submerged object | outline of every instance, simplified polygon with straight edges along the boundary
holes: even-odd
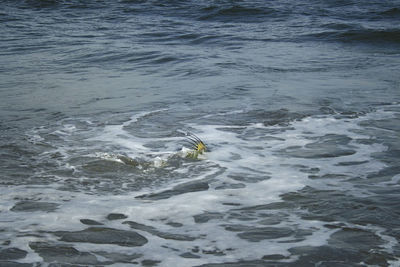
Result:
[[[197,159],[199,155],[200,155],[207,151],[208,150],[207,147],[203,141],[198,137],[194,134],[189,132],[186,135],[186,141],[191,145],[191,149],[188,151],[186,151],[186,157],[188,158],[192,158]]]
[[[158,168],[163,167],[168,165],[168,161],[177,157],[183,158],[194,159],[205,159],[204,153],[209,150],[207,146],[199,137],[192,133],[186,132],[184,141],[191,146],[187,147],[183,146],[181,150],[176,153],[170,152],[163,153],[163,156],[159,155],[155,157],[151,155],[139,158],[133,158],[129,156],[125,155],[109,153],[96,153],[96,156],[101,158],[105,160],[115,161],[127,165],[132,166],[138,169],[147,170],[153,168]]]

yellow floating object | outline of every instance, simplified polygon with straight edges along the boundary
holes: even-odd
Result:
[[[186,137],[188,142],[192,145],[192,149],[188,151],[186,151],[186,157],[188,158],[192,158],[197,159],[199,155],[204,153],[207,149],[207,147],[203,141],[198,137],[195,135],[191,133],[188,133]]]

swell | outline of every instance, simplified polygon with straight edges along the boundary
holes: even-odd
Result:
[[[400,18],[400,8],[390,8],[390,9],[380,12],[379,14],[386,17],[395,17]]]
[[[389,29],[367,29],[363,28],[361,29],[349,29],[344,31],[336,30],[328,30],[313,34],[310,34],[303,36],[306,39],[325,41],[341,42],[348,43],[378,44],[391,44],[400,45],[400,29],[393,28]],[[339,25],[338,27],[344,27]]]
[[[200,9],[201,14],[198,18],[199,20],[206,21],[234,22],[259,22],[270,18],[274,18],[280,16],[279,10],[267,7],[248,7],[240,5],[223,6],[211,5]]]

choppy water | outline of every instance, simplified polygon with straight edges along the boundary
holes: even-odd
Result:
[[[400,1],[310,1],[57,1],[19,0],[2,2],[0,13],[0,266],[396,266],[400,265],[400,161]],[[210,149],[198,160],[181,157],[180,152],[185,145],[185,131],[191,131],[203,139]]]

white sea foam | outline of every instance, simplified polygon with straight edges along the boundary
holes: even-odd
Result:
[[[55,242],[57,238],[49,234],[36,234],[55,231],[79,231],[86,228],[80,219],[91,219],[103,223],[105,227],[129,230],[129,226],[118,221],[110,221],[105,218],[109,213],[121,213],[127,216],[126,221],[132,221],[153,227],[162,232],[182,234],[196,238],[192,241],[180,241],[162,238],[142,230],[136,230],[148,239],[148,243],[141,247],[129,248],[115,245],[78,243],[72,245],[81,251],[95,252],[104,251],[130,254],[141,253],[145,259],[161,260],[160,266],[191,266],[204,263],[259,259],[265,255],[278,254],[290,257],[284,260],[293,261],[296,256],[290,256],[289,249],[296,246],[321,246],[326,244],[332,234],[338,230],[325,227],[325,222],[303,219],[295,212],[287,210],[278,211],[271,209],[263,210],[264,216],[278,216],[281,211],[285,216],[279,223],[270,227],[307,230],[312,233],[304,236],[302,240],[295,241],[291,235],[252,242],[239,237],[235,231],[226,231],[225,225],[244,225],[255,228],[260,227],[258,219],[244,220],[230,216],[236,213],[235,209],[248,208],[279,202],[283,194],[300,190],[306,186],[324,189],[346,190],[358,195],[359,191],[351,183],[341,180],[309,179],[309,173],[298,170],[302,168],[318,168],[318,175],[336,174],[365,176],[368,172],[382,169],[385,165],[372,157],[374,153],[386,150],[384,145],[358,143],[356,139],[369,138],[358,124],[361,120],[376,119],[391,115],[384,112],[377,112],[358,119],[347,120],[328,117],[310,117],[292,123],[290,128],[281,130],[276,126],[267,126],[257,123],[246,126],[207,125],[193,124],[188,125],[212,148],[201,160],[185,163],[179,168],[171,170],[177,174],[186,175],[185,179],[165,181],[162,187],[147,187],[138,191],[117,195],[105,195],[93,193],[61,191],[57,189],[59,184],[35,187],[21,186],[0,188],[2,197],[0,228],[5,230],[0,234],[3,239],[12,241],[10,246],[17,246],[29,252],[25,262],[38,261],[39,257],[28,245],[29,241],[51,240]],[[138,138],[123,128],[152,112],[144,112],[119,125],[108,125],[86,140],[119,147],[131,157],[146,157],[156,168],[170,170],[163,163],[176,153],[180,138]],[[330,134],[342,135],[351,138],[349,145],[354,150],[355,154],[326,158],[310,158],[294,157],[280,152],[294,146],[303,148],[320,137]],[[164,199],[155,200],[135,198],[147,194],[155,194],[174,189],[177,185],[197,181],[207,181],[210,186],[209,190],[176,194]],[[19,199],[59,204],[55,211],[14,212],[10,209],[17,203]],[[170,143],[170,151],[152,151],[145,144],[156,141]],[[85,152],[95,157],[122,163],[117,155],[106,152]],[[383,248],[388,251],[396,245],[393,238],[384,234],[382,230],[374,229],[376,233],[386,242]],[[221,215],[202,223],[195,222],[194,217],[205,212]],[[197,249],[203,252],[200,258],[181,258],[180,254]],[[64,137],[74,133],[75,127],[69,125],[56,133]],[[340,165],[339,162],[366,161],[367,163],[354,166]],[[194,174],[190,171],[192,166],[204,166],[206,169]],[[76,148],[65,145],[62,152],[67,156]],[[229,187],[218,191],[221,185],[242,184],[242,187]],[[180,227],[169,226],[167,222],[180,223]],[[246,132],[256,133],[251,138],[247,138]],[[390,183],[398,184],[397,174]],[[269,132],[273,127],[279,131]],[[155,174],[151,179],[159,179]]]

